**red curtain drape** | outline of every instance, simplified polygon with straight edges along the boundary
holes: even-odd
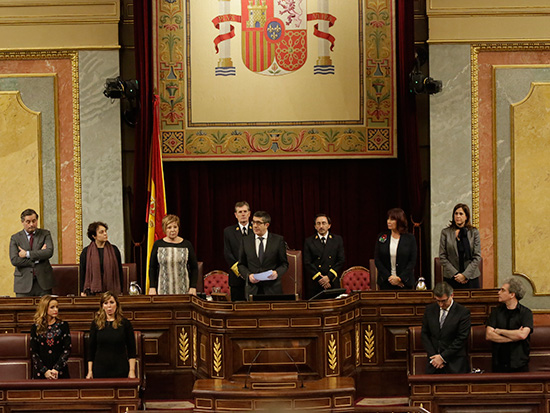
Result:
[[[270,230],[283,235],[291,248],[302,249],[303,239],[313,233],[313,217],[318,212],[325,212],[332,217],[332,230],[344,237],[348,266],[359,265],[368,266],[368,260],[372,258],[377,233],[385,228],[386,210],[398,206],[419,219],[422,215],[422,203],[419,153],[414,98],[408,91],[408,74],[414,62],[414,47],[412,2],[408,0],[396,0],[397,13],[398,99],[398,159],[378,160],[318,160],[198,162],[164,162],[168,213],[174,213],[181,217],[181,235],[193,242],[199,259],[205,263],[205,271],[228,268],[223,259],[223,228],[234,223],[233,209],[235,201],[248,200],[253,210],[268,210],[273,220]],[[144,122],[136,139],[136,167],[133,226],[132,233],[135,241],[143,237],[146,205],[146,156],[150,134],[149,124]],[[142,115],[148,114],[145,103],[150,102],[152,77],[148,77],[149,87],[141,89]],[[140,51],[142,68],[139,73],[145,76],[148,52]],[[134,0],[148,13],[145,0]],[[142,36],[150,31],[143,29]],[[136,54],[139,47],[136,39]],[[142,40],[140,44],[151,44]]]

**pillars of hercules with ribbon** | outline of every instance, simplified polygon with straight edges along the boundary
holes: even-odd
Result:
[[[315,20],[320,21],[314,25],[314,34],[318,39],[318,56],[314,70],[314,74],[334,74],[334,68],[330,54],[330,53],[334,48],[335,37],[329,33],[329,28],[333,26],[336,19],[335,17],[329,14],[329,0],[318,0],[317,4],[319,12],[308,14],[308,21]]]

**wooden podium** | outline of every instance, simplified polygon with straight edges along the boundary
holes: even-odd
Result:
[[[201,379],[196,381],[193,390],[193,396],[195,400],[195,412],[254,411],[276,411],[280,412],[305,410],[318,412],[325,411],[354,411],[355,392],[354,381],[352,377],[327,377],[317,380],[302,380],[295,374],[274,375],[264,374],[255,375],[251,374],[250,378],[244,381],[234,381],[218,379]]]

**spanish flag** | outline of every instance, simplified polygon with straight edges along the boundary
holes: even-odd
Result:
[[[162,160],[162,155],[160,137],[159,110],[159,96],[154,94],[154,103],[153,134],[151,142],[151,146],[149,168],[149,184],[148,188],[149,198],[149,202],[147,214],[148,229],[147,244],[147,256],[145,293],[147,294],[149,290],[149,275],[150,257],[153,245],[155,241],[164,237],[162,225],[162,220],[166,213],[166,200]]]

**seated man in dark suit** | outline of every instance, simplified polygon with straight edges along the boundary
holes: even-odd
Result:
[[[252,221],[254,236],[243,237],[239,254],[239,262],[238,266],[239,272],[247,281],[247,296],[261,294],[283,294],[282,287],[281,278],[287,270],[289,265],[287,259],[285,242],[282,236],[268,232],[268,228],[271,221],[270,215],[264,211],[258,211],[254,213]],[[257,280],[254,276],[258,274],[269,270],[273,271],[268,280],[262,281]]]
[[[309,237],[305,240],[304,247],[304,266],[306,275],[308,295],[309,299],[325,289],[340,288],[340,282],[339,277],[345,261],[345,257],[343,241],[341,236],[329,232],[331,225],[331,219],[325,214],[317,214],[314,221],[314,226],[316,230],[316,234]]]
[[[467,349],[467,340],[470,333],[470,310],[453,300],[453,288],[448,284],[443,282],[436,285],[433,292],[437,302],[427,306],[424,314],[421,335],[423,344],[429,358],[425,373],[466,373],[470,371]]]

